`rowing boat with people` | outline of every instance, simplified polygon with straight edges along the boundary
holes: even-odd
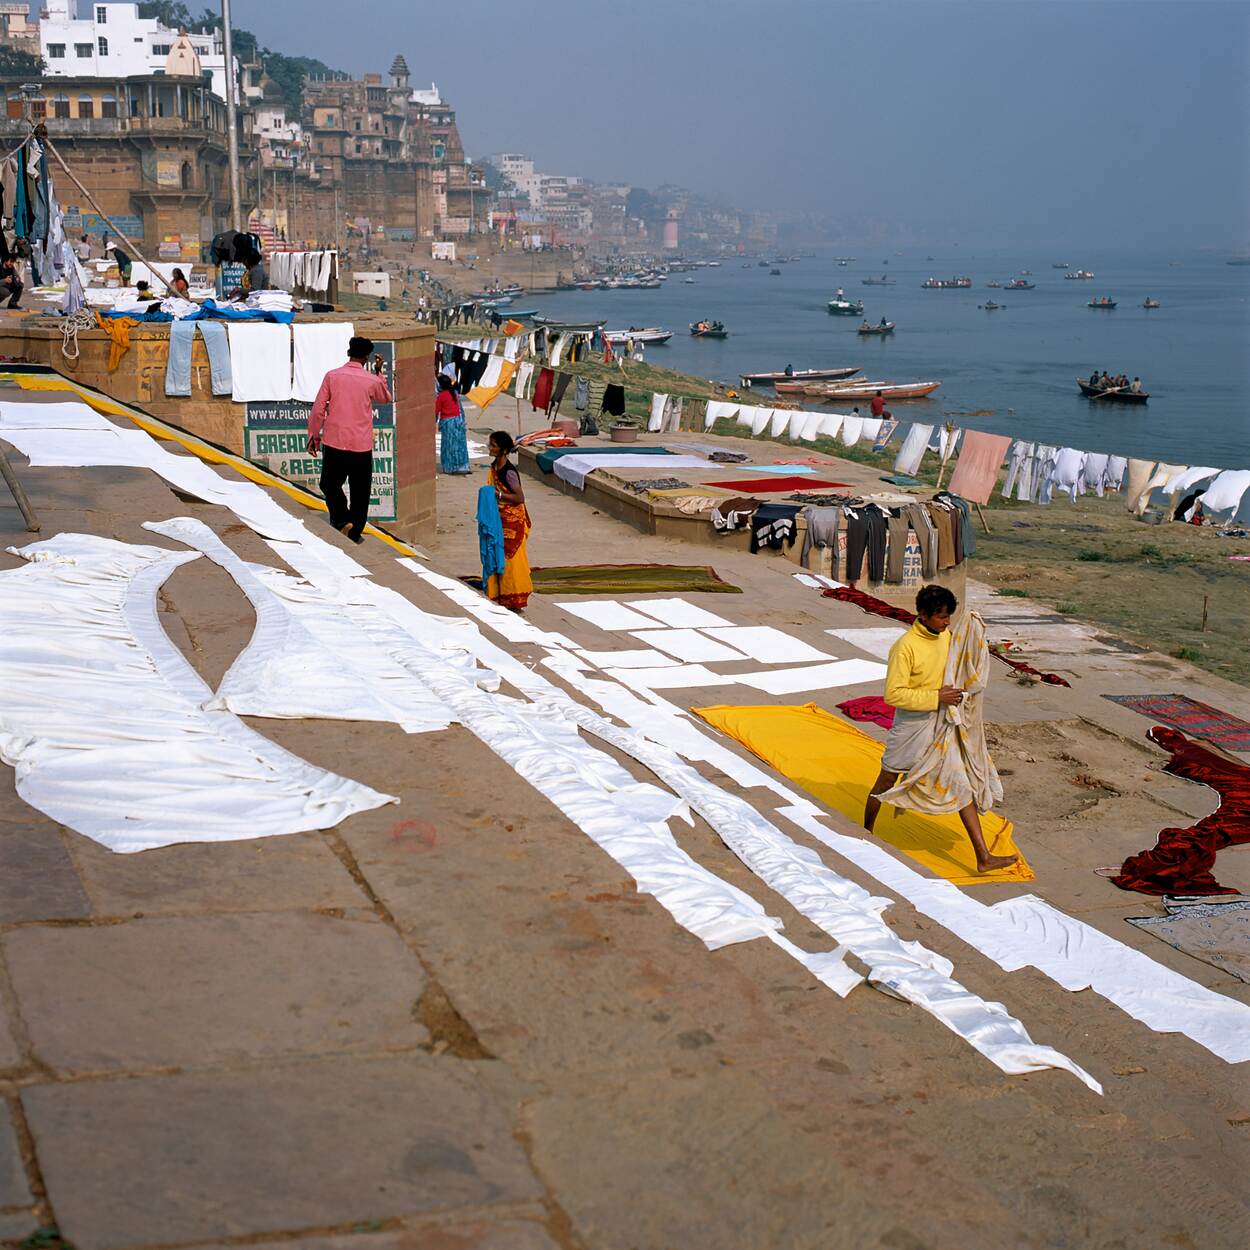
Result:
[[[903,384],[880,382],[868,382],[858,379],[849,383],[827,383],[786,385],[778,383],[775,389],[782,394],[799,394],[804,396],[834,400],[871,399],[879,393],[887,400],[906,400],[926,397],[941,385],[940,381]]]
[[[786,371],[772,371],[741,374],[740,379],[744,386],[763,385],[772,385],[776,383],[803,383],[844,379],[849,378],[860,372],[860,367],[841,367],[826,369],[809,369]]]
[[[1094,400],[1104,400],[1112,402],[1134,404],[1145,404],[1149,398],[1149,393],[1142,391],[1134,391],[1128,387],[1098,387],[1092,386],[1085,380],[1077,378],[1077,384],[1082,394],[1087,398]]]
[[[876,325],[865,322],[858,327],[857,332],[859,335],[868,336],[874,335],[883,336],[893,334],[896,326],[895,322],[884,322]]]

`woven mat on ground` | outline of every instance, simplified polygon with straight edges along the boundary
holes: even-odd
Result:
[[[1205,739],[1227,750],[1250,751],[1250,723],[1211,706],[1183,695],[1166,693],[1146,695],[1118,695],[1104,694],[1104,698],[1130,708],[1153,720],[1180,730],[1190,736]]]
[[[679,592],[742,593],[741,588],[723,581],[711,566],[680,566],[657,564],[625,564],[619,565],[558,566],[531,570],[535,593],[547,594],[645,594],[657,592]]]
[[[771,477],[762,474],[759,479],[736,480],[726,481],[715,480],[704,482],[706,486],[730,490],[746,495],[755,495],[763,493],[784,492],[814,491],[848,486],[844,483],[821,480],[809,477],[794,475]]]
[[[814,703],[798,706],[723,706],[691,709],[694,713],[739,742],[822,803],[859,824],[862,820],[866,797],[879,772],[884,744],[832,715]],[[958,814],[929,815],[883,805],[872,835],[902,851],[935,874],[958,885],[1027,881],[1035,879],[1023,856],[1008,869],[978,875],[974,854]],[[982,831],[991,853],[1017,854],[1011,822],[993,812],[982,815]]]

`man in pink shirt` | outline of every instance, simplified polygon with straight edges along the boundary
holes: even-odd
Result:
[[[347,364],[327,372],[308,415],[308,454],[324,454],[320,485],[328,510],[331,524],[358,544],[362,542],[371,496],[373,460],[373,405],[393,402],[392,394],[380,373],[383,366],[381,355],[373,354],[369,368],[365,365],[375,346],[370,339],[358,336],[349,339]],[[343,492],[344,481],[348,486],[350,505]]]

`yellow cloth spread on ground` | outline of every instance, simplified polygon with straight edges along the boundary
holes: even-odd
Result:
[[[866,797],[879,772],[883,745],[851,724],[843,722],[813,703],[800,706],[722,706],[692,709],[705,721],[732,737],[821,802],[860,824]],[[959,885],[1034,880],[1034,875],[1022,857],[1009,868],[984,874],[976,873],[974,853],[958,814],[932,815],[882,806],[873,835],[902,851],[935,874]],[[992,812],[982,816],[983,833],[990,852],[996,854],[1018,853],[1012,838],[1012,823]]]
[[[484,410],[509,386],[516,371],[517,366],[513,362],[503,361],[497,384],[489,387],[474,387],[467,394],[467,398],[477,406],[480,410]]]

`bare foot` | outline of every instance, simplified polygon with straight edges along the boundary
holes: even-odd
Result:
[[[988,855],[985,860],[977,862],[977,872],[982,874],[993,871],[1008,868],[1017,862],[1019,855]]]

